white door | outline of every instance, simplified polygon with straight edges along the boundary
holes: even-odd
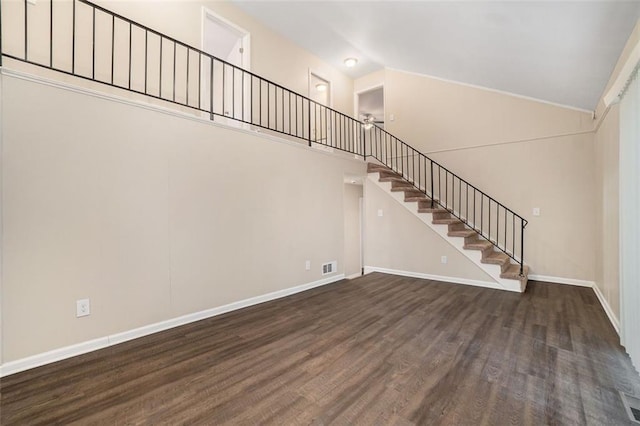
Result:
[[[218,60],[203,60],[202,67],[202,97],[207,100],[204,104],[212,114],[212,119],[225,123],[238,126],[242,121],[250,121],[250,92],[251,78],[244,70],[250,70],[250,36],[248,32],[207,9],[203,7],[203,37],[202,44],[204,52],[218,58]]]

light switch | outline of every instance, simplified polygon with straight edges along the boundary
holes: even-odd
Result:
[[[533,216],[540,216],[540,208],[536,207],[537,208],[533,208]]]
[[[377,211],[378,217],[383,217],[383,211],[382,209],[378,209],[378,213]]]

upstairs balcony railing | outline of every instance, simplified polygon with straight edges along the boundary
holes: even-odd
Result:
[[[446,168],[379,127],[372,127],[283,86],[86,0],[55,1],[40,0],[35,6],[23,1],[0,2],[0,66],[7,67],[13,61],[51,70],[137,95],[187,112],[236,125],[265,129],[288,137],[354,154],[363,158],[372,157],[393,170],[431,198],[433,205],[444,208],[518,263],[522,275],[524,262],[524,232],[527,222],[523,217]]]

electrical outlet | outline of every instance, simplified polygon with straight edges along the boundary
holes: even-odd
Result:
[[[305,263],[305,270],[309,271],[311,268],[311,264],[310,260],[306,260]]]
[[[382,209],[378,209],[377,213],[378,217],[383,217],[383,211]]]
[[[540,208],[538,207],[534,208],[533,209],[533,216],[540,216]]]
[[[76,305],[76,317],[81,317],[90,315],[90,300],[88,299],[80,299],[82,300],[77,300]]]
[[[441,263],[443,264],[447,264],[448,261],[447,256],[441,256]]]

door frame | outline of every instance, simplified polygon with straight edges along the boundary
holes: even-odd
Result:
[[[245,69],[246,71],[250,71],[251,53],[250,55],[251,45],[251,37],[250,32],[227,19],[223,17],[207,7],[203,6],[202,8],[201,31],[201,50],[205,53],[205,48],[204,44],[205,38],[205,24],[208,18],[244,35],[242,37],[243,45],[242,60],[242,64],[241,68]]]
[[[201,20],[201,51],[206,53],[205,46],[205,29],[207,20],[215,21],[219,24],[243,35],[242,37],[242,63],[240,68],[250,72],[251,65],[251,35],[248,31],[210,9],[202,5]],[[217,122],[235,127],[247,127],[250,125],[231,119],[227,119],[223,116],[219,115],[211,115],[206,111],[201,111],[202,117],[218,118]],[[207,99],[209,95],[207,72],[209,64],[206,60],[201,63],[201,74],[205,84],[201,84],[201,95],[202,99]],[[250,108],[249,89],[245,93],[245,108]],[[226,61],[225,57],[217,59]]]
[[[333,108],[333,83],[331,79],[327,78],[324,74],[317,71],[309,67],[308,72],[308,98],[311,99],[312,89],[313,91],[312,84],[312,76],[318,78],[327,82],[329,86],[328,97],[329,101],[327,107],[329,108]]]
[[[382,88],[383,90],[383,117],[382,117],[385,122],[385,130],[386,128],[386,92],[384,89],[385,84],[383,82],[377,83],[367,87],[354,92],[354,113],[356,121],[360,121],[359,110],[359,97],[361,94]]]

